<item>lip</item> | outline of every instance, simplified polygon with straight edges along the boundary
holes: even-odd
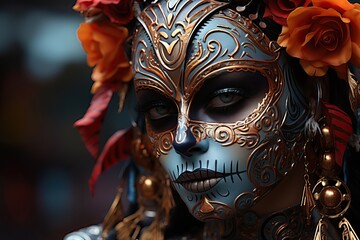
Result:
[[[197,170],[191,172],[187,171],[181,174],[174,182],[177,183],[181,185],[187,190],[191,192],[198,193],[204,192],[209,190],[213,187],[222,179],[230,175],[235,174],[233,173],[223,173],[217,172],[207,169],[195,169]]]

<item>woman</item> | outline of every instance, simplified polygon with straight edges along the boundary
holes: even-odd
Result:
[[[89,65],[96,65],[93,74],[95,97],[118,89],[124,95],[128,81],[132,78],[139,108],[138,128],[142,133],[120,135],[119,139],[131,138],[130,151],[139,172],[137,179],[137,208],[126,216],[119,216],[121,205],[117,199],[105,220],[102,238],[107,239],[168,239],[269,239],[342,239],[358,239],[354,230],[344,215],[351,203],[351,195],[346,183],[339,178],[341,172],[346,180],[349,174],[344,167],[353,164],[358,159],[359,129],[359,85],[353,72],[360,66],[360,40],[357,33],[360,29],[360,5],[342,1],[321,0],[305,1],[260,1],[162,0],[151,4],[134,1],[79,1],[74,9],[85,12],[88,21],[79,28],[79,37],[89,55]],[[131,66],[127,61],[122,48],[128,29],[134,29],[131,47]],[[182,209],[179,196],[192,216],[178,216]],[[121,36],[116,41],[104,40],[105,33]],[[193,227],[179,228],[179,222],[194,222]],[[84,122],[76,123],[84,135]],[[138,19],[130,22],[133,12]],[[100,156],[99,164],[103,166],[104,158]],[[170,188],[174,189],[175,206]],[[125,11],[127,7],[135,11]]]

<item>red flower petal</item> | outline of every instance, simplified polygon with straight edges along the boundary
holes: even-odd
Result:
[[[107,88],[103,88],[96,92],[96,93],[93,97],[90,106],[84,116],[79,120],[74,123],[74,125],[78,130],[88,150],[93,157],[97,158],[98,154],[99,144],[99,133],[102,126],[102,123],[110,101],[113,94],[112,90]]]
[[[133,128],[122,130],[118,131],[112,135],[106,143],[103,150],[101,154],[97,160],[92,172],[91,176],[89,180],[89,187],[91,192],[94,193],[95,185],[98,178],[100,174],[114,165],[119,162],[126,159],[130,156],[130,143],[133,136]]]

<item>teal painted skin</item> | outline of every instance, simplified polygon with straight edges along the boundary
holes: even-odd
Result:
[[[226,218],[231,216],[238,210],[245,210],[256,204],[255,197],[261,198],[288,172],[296,165],[296,159],[285,159],[289,154],[290,149],[295,143],[294,139],[300,136],[308,116],[306,110],[306,105],[305,100],[291,79],[285,79],[283,92],[276,105],[279,111],[279,122],[281,125],[277,134],[273,132],[259,131],[260,138],[258,144],[252,148],[243,147],[236,143],[226,146],[209,137],[200,141],[194,145],[186,146],[182,149],[182,145],[189,144],[186,140],[181,144],[174,143],[174,147],[166,154],[160,156],[160,161],[169,174],[175,188],[185,203],[192,214],[197,217],[195,205],[204,197],[211,201],[219,202],[231,207],[230,215],[222,215],[221,218]],[[256,167],[249,169],[253,161],[258,161],[251,157],[265,150],[267,148],[260,148],[261,144],[272,143],[281,140],[287,143],[288,150],[286,152],[287,156],[281,156],[288,166],[286,170],[282,170],[274,163],[274,159],[268,161],[275,170],[269,172],[273,175],[266,182],[256,179]],[[209,170],[230,175],[222,177],[220,181],[208,190],[199,192],[193,192],[188,190],[176,181],[181,174],[185,172],[193,172],[200,169]],[[255,188],[260,186],[267,188],[261,195],[256,197],[253,193]],[[293,77],[287,66],[281,65],[288,77]],[[237,199],[241,194],[245,195],[243,201],[248,201],[248,204],[240,203]],[[192,138],[191,133],[188,132],[187,138]],[[210,216],[203,220],[211,219],[216,216]],[[289,108],[290,103],[294,104],[290,110]],[[260,105],[261,101],[255,103]],[[206,118],[206,114],[201,117]],[[219,218],[218,213],[215,218]],[[296,158],[300,158],[299,154]],[[260,169],[265,173],[264,169]]]
[[[174,187],[193,215],[203,221],[214,218],[225,219],[232,216],[238,210],[249,209],[283,178],[296,164],[301,157],[301,152],[293,150],[303,141],[302,131],[308,116],[307,110],[308,106],[296,82],[285,52],[277,51],[275,44],[272,49],[269,39],[258,40],[262,33],[250,30],[243,24],[244,20],[238,13],[228,10],[215,14],[209,19],[204,19],[193,34],[184,63],[176,76],[188,76],[181,78],[177,88],[170,84],[164,82],[161,78],[143,68],[143,63],[138,59],[133,59],[135,72],[134,80],[140,106],[145,109],[147,129],[156,148],[159,148],[157,135],[165,133],[172,134],[174,139],[173,146],[166,150],[160,149],[159,160],[171,178]],[[206,124],[223,127],[232,129],[235,134],[234,141],[224,143],[218,139],[222,135],[208,134],[204,137],[198,138],[192,127],[198,128]],[[139,52],[143,51],[149,55],[149,51],[155,52],[153,41],[141,27],[135,38],[135,56],[139,56]],[[205,197],[216,209],[211,213],[205,214],[198,208]],[[208,55],[189,71],[189,61],[202,55]],[[173,91],[172,95],[160,90],[158,86],[167,84]],[[137,86],[144,78],[153,84]],[[200,83],[194,92],[187,92],[196,82]]]

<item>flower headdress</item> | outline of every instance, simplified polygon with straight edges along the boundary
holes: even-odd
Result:
[[[128,42],[129,34],[129,25],[134,18],[134,4],[133,0],[77,0],[73,9],[82,13],[85,18],[84,22],[80,24],[78,31],[78,37],[87,55],[87,62],[90,67],[94,67],[91,77],[94,82],[90,91],[94,94],[91,104],[83,118],[77,121],[74,125],[79,131],[82,136],[87,148],[93,157],[97,159],[97,163],[89,182],[91,191],[93,191],[96,180],[99,174],[119,160],[128,158],[129,151],[123,147],[118,155],[121,158],[116,160],[111,156],[115,154],[108,150],[112,149],[112,145],[118,144],[126,138],[129,139],[131,135],[126,132],[119,132],[115,133],[105,146],[103,151],[99,156],[99,134],[106,111],[114,92],[118,92],[120,97],[119,106],[119,111],[121,111],[123,106],[129,83],[133,78],[131,64],[126,53],[126,46]]]
[[[132,9],[133,5],[133,1],[127,0],[96,0],[92,1],[86,0],[78,0],[76,4],[73,8],[83,13],[85,17],[85,22],[81,24],[78,30],[78,36],[84,49],[88,55],[87,61],[89,66],[95,67],[91,77],[94,82],[91,92],[95,93],[104,87],[114,90],[122,89],[124,85],[132,79],[131,65],[125,51],[125,46],[129,33],[128,28],[125,26],[135,17]]]
[[[147,199],[156,202],[158,214],[147,228],[143,229],[141,239],[152,239],[155,235],[157,239],[161,239],[164,233],[164,229],[169,220],[170,209],[174,206],[169,179],[157,162],[153,163],[147,151],[146,138],[136,129],[121,130],[114,133],[106,143],[101,153],[99,155],[99,135],[108,105],[115,91],[120,93],[119,111],[122,110],[129,83],[133,78],[131,64],[126,53],[131,23],[135,16],[135,11],[141,3],[133,0],[77,0],[73,9],[82,13],[85,17],[85,22],[81,24],[78,30],[78,37],[84,49],[88,53],[87,61],[89,66],[94,67],[91,77],[94,82],[91,91],[94,95],[89,108],[84,116],[73,124],[79,131],[89,152],[97,160],[89,181],[90,190],[94,193],[95,184],[99,175],[114,164],[131,156],[138,165],[153,173],[156,177],[142,175],[137,183],[139,187],[137,199],[140,206],[138,210],[128,217],[124,216],[121,203],[122,189],[120,189],[110,209],[103,222],[102,239],[105,239],[111,228],[115,227],[120,234],[118,239],[134,239],[140,223],[145,217],[146,208],[142,204]]]
[[[348,62],[360,68],[360,4],[352,4],[345,0],[312,0],[312,5],[307,7],[303,6],[295,8],[288,16],[287,20],[278,39],[278,43],[285,48],[289,55],[300,59],[300,64],[308,75],[313,76],[322,76],[326,74],[329,68],[334,68],[337,72],[340,78],[346,78],[346,69]]]
[[[360,68],[360,4],[352,4],[345,0],[227,0],[234,4],[239,12],[248,12],[247,16],[265,30],[273,31],[266,21],[270,21],[277,28],[281,28],[280,32],[275,33],[275,39],[280,46],[284,48],[289,55],[297,59],[307,75],[311,77],[323,77],[331,68],[335,71],[340,79],[347,80],[350,87],[352,108],[358,118],[357,129],[358,133],[357,140],[360,149],[359,125],[360,113],[360,85],[348,69],[350,65]],[[128,157],[131,150],[126,142],[134,137],[132,131],[120,131],[114,134],[105,146],[103,151],[99,156],[99,132],[109,103],[114,92],[120,92],[120,111],[122,108],[129,83],[132,79],[132,66],[126,53],[133,26],[133,21],[136,15],[146,3],[146,1],[134,0],[77,0],[73,10],[81,12],[85,17],[85,22],[80,25],[78,35],[84,49],[88,53],[87,61],[89,66],[94,67],[91,77],[94,82],[91,91],[94,95],[91,105],[84,117],[75,123],[83,138],[88,149],[97,162],[90,180],[90,186],[92,190],[99,174],[117,162]],[[339,156],[343,155],[346,144],[341,144]],[[256,5],[257,10],[252,13],[246,9]],[[332,109],[333,112],[342,116],[344,112]],[[114,148],[114,145],[122,144],[122,148]],[[346,123],[350,122],[348,118],[344,117]],[[259,6],[264,7],[261,11]]]
[[[352,4],[345,0],[262,0],[265,7],[261,19],[270,19],[283,28],[277,40],[280,46],[284,47],[289,55],[298,59],[305,72],[310,76],[324,76],[330,67],[337,71],[339,78],[347,79],[347,68],[349,63],[360,68],[360,4]],[[78,29],[78,37],[84,49],[88,54],[87,61],[89,66],[94,67],[91,77],[94,82],[91,91],[95,94],[92,104],[84,118],[75,123],[82,134],[89,150],[95,158],[98,154],[98,140],[89,139],[89,135],[94,136],[93,133],[100,130],[100,123],[105,113],[113,92],[120,92],[120,111],[123,106],[128,84],[132,79],[131,63],[126,54],[126,48],[131,30],[131,23],[143,2],[135,0],[77,0],[73,9],[80,12],[85,16],[85,20]],[[252,1],[233,1],[237,4],[249,5]],[[256,12],[256,17],[248,16],[254,20],[257,16]]]

